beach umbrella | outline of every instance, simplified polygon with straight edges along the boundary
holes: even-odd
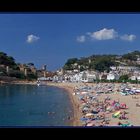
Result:
[[[98,115],[100,116],[101,115],[105,115],[105,113],[103,112],[99,112]]]
[[[140,93],[140,89],[134,90],[136,91],[136,93]]]
[[[111,106],[108,106],[106,110],[109,111],[111,110]]]
[[[84,91],[82,92],[81,93],[81,94],[85,94],[89,93]]]
[[[98,111],[94,109],[95,110],[92,110],[93,115],[94,114],[98,114],[100,112]]]
[[[82,96],[80,95],[77,97],[81,100],[85,97]]]
[[[81,110],[86,111],[90,110],[89,109],[88,107],[85,107]]]
[[[83,107],[87,105],[86,103],[82,103],[81,106],[83,106]]]
[[[71,93],[74,95],[76,95],[76,93]]]
[[[87,113],[85,116],[88,117],[93,116],[95,115],[91,113]]]
[[[80,118],[81,121],[87,121],[89,119],[87,118]]]
[[[93,121],[89,123],[85,126],[94,126],[95,124],[95,122]]]

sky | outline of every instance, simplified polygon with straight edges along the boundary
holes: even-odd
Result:
[[[22,63],[26,63],[33,62],[37,68],[41,68],[46,63],[48,71],[54,71],[61,68],[69,58],[77,58],[90,56],[94,54],[117,54],[121,55],[132,51],[139,50],[140,52],[140,13],[105,13],[42,13],[10,13],[0,13],[0,51],[6,53],[11,56],[15,58],[16,62]]]

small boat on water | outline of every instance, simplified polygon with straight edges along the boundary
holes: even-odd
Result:
[[[37,83],[37,86],[40,86],[40,83]]]
[[[37,84],[37,86],[40,86],[40,81],[38,79]]]

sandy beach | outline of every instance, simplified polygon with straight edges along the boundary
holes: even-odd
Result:
[[[135,105],[137,104],[140,105],[140,96],[139,94],[135,95],[132,95],[124,96],[120,94],[103,94],[99,96],[100,100],[102,100],[107,96],[108,96],[113,100],[117,100],[122,103],[125,103],[127,105],[128,109],[126,111],[128,112],[127,116],[129,119],[129,123],[130,121],[133,126],[140,126],[140,116],[139,118],[140,110],[140,106]],[[85,84],[83,83],[47,83],[48,85],[55,86],[66,89],[69,92],[70,98],[74,108],[74,117],[73,126],[82,126],[81,122],[80,121],[81,116],[82,118],[82,114],[79,109],[80,103],[77,99],[76,101],[76,97],[72,94],[75,87],[81,85],[79,86],[84,86]],[[117,118],[112,118],[111,114],[107,115],[110,117],[110,122],[109,126],[116,126],[119,121],[119,119]],[[86,84],[86,85],[90,86],[94,86],[96,84],[90,83]],[[140,85],[132,85],[132,84],[129,86],[133,86],[139,88],[140,86]],[[120,86],[120,84],[116,83],[115,85],[116,87]]]

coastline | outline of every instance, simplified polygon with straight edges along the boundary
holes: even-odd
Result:
[[[80,112],[79,107],[80,106],[78,100],[72,95],[74,87],[74,85],[67,83],[68,84],[64,83],[54,83],[48,82],[47,85],[52,86],[58,87],[63,89],[66,90],[69,96],[71,104],[72,104],[73,109],[74,113],[73,111],[74,115],[73,113],[72,124],[72,126],[82,126],[82,125],[79,119],[83,116],[82,115]]]
[[[126,103],[127,107],[128,107],[127,112],[128,112],[127,117],[128,115],[129,120],[133,125],[134,126],[140,126],[140,120],[139,116],[140,112],[140,94],[136,95],[132,95],[124,96],[118,93],[114,93],[116,94],[103,94],[97,97],[101,100],[101,101],[108,96],[109,97],[113,100],[118,100],[122,103]],[[72,126],[83,126],[80,120],[81,117],[82,119],[82,113],[79,108],[81,105],[78,99],[73,95],[75,87],[82,86],[93,86],[97,84],[93,83],[59,83],[47,82],[46,85],[50,86],[54,86],[66,90],[68,95],[73,109],[73,113],[71,118],[70,119],[70,124],[72,124]],[[14,81],[5,84],[23,84],[32,85],[36,85],[36,81]],[[109,114],[110,115],[106,115],[110,118],[110,122],[109,126],[116,126],[119,120],[117,119],[113,119],[111,115]],[[117,90],[122,83],[114,83],[115,87],[115,91],[117,91]],[[139,88],[140,90],[140,84],[129,84],[129,86]],[[99,86],[104,86],[107,84],[105,83],[100,83],[101,85]],[[92,94],[95,95],[95,93]],[[136,105],[138,104],[139,106]]]
[[[75,87],[75,84],[65,83],[57,83],[47,82],[46,85],[51,86],[53,86],[64,89],[68,94],[73,110],[73,117],[71,118],[72,126],[82,126],[82,125],[79,119],[83,116],[82,115],[80,112],[79,107],[80,106],[77,99],[72,95],[74,87]],[[1,86],[2,85],[12,84],[23,85],[36,85],[36,81],[32,81],[22,80],[23,81],[19,80],[15,80],[10,82],[0,81]]]
[[[12,81],[8,82],[4,81],[0,81],[0,85],[9,84],[21,84],[32,85],[36,85],[36,81],[31,81],[23,80],[25,81],[15,80],[17,81]]]

